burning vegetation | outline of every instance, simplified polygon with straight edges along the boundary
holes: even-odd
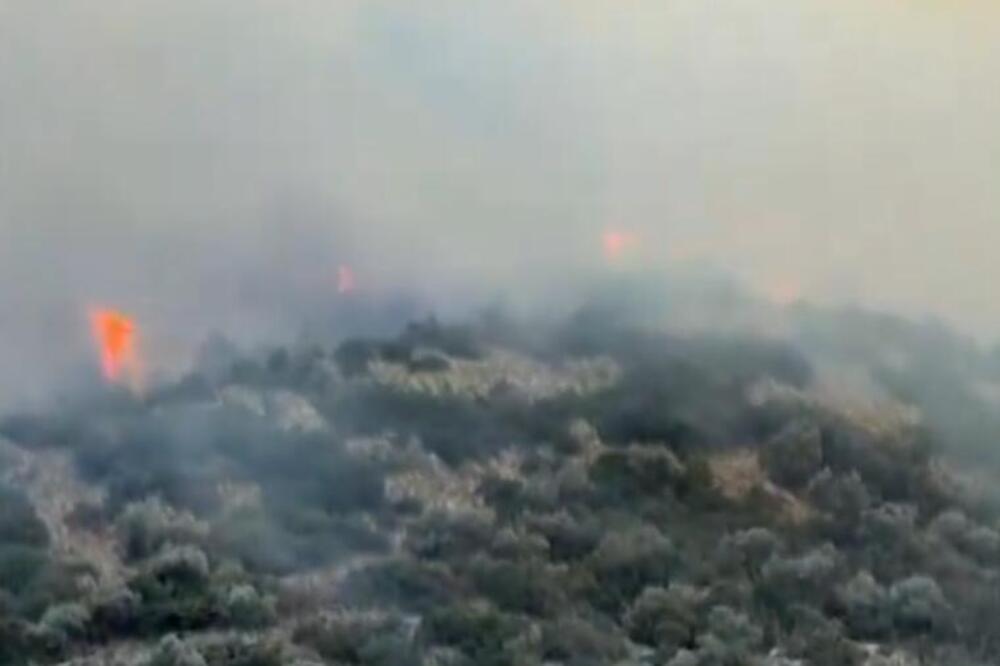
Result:
[[[796,312],[803,347],[750,336],[681,335],[652,331],[600,306],[544,328],[493,314],[468,326],[416,321],[397,336],[239,354],[217,342],[201,354],[202,366],[175,382],[149,387],[142,397],[111,389],[41,413],[12,415],[0,423],[0,552],[0,664],[243,665],[592,665],[987,664],[999,652],[1000,502],[952,472],[979,442],[991,403],[970,403],[982,432],[962,431],[928,392],[912,389],[933,369],[918,352],[930,343],[940,355],[977,360],[943,380],[955,395],[971,395],[1000,365],[968,343],[922,326],[855,313]],[[831,395],[808,353],[863,364],[883,388],[874,411],[858,419]],[[121,381],[135,362],[135,323],[107,311],[93,320],[109,381]],[[888,341],[915,360],[882,365],[877,350]]]
[[[99,355],[101,370],[106,381],[136,388],[140,380],[140,366],[137,345],[137,332],[135,323],[130,317],[116,310],[103,308],[92,308],[89,313],[92,336]]]

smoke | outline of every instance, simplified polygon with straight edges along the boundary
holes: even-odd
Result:
[[[99,301],[135,314],[154,367],[182,365],[212,330],[250,345],[294,335],[308,319],[341,324],[367,301],[372,321],[389,312],[454,308],[500,298],[540,303],[602,271],[696,267],[740,280],[778,300],[856,301],[907,313],[933,311],[981,335],[994,336],[1000,325],[990,294],[1000,201],[990,179],[1000,142],[995,72],[1000,56],[993,12],[982,3],[942,6],[924,2],[673,1],[616,3],[438,2],[416,6],[367,1],[279,3],[269,0],[51,2],[8,0],[0,6],[0,373],[0,400],[40,390],[55,377],[91,367],[85,307]],[[602,234],[624,229],[638,240],[626,259],[609,269],[602,255]],[[357,286],[348,305],[338,300],[338,270],[349,264]]]

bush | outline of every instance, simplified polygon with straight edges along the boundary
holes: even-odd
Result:
[[[567,615],[543,624],[540,650],[542,659],[547,663],[554,662],[585,666],[616,663],[625,656],[626,650],[624,638],[611,622],[597,623],[577,616]]]
[[[340,616],[324,616],[306,621],[294,629],[293,637],[296,642],[311,648],[324,659],[340,664],[362,664],[376,666],[417,666],[409,627],[397,618],[371,615],[355,616]]]
[[[129,585],[142,601],[136,610],[135,631],[145,634],[186,631],[206,628],[221,623],[225,618],[221,603],[209,585],[209,568],[206,556],[200,549],[192,546],[170,547],[148,563],[140,573],[130,581]]]
[[[867,640],[881,638],[892,626],[892,613],[887,592],[868,572],[862,571],[840,588],[838,592],[838,601],[843,607],[848,628],[855,638]]]
[[[710,610],[707,620],[708,633],[698,639],[703,651],[708,653],[717,663],[739,663],[741,659],[746,659],[762,645],[763,632],[747,615],[726,606],[716,606]]]
[[[446,607],[432,612],[425,620],[424,630],[430,643],[456,648],[478,666],[516,666],[511,653],[511,645],[524,628],[524,623],[512,616],[498,611],[483,603],[467,603]]]
[[[753,527],[724,536],[720,544],[718,554],[722,567],[726,569],[735,568],[744,572],[753,578],[757,577],[762,567],[781,548],[781,540],[769,529],[761,527]]]
[[[201,544],[207,536],[208,528],[206,524],[196,520],[190,513],[176,511],[156,496],[142,501],[128,504],[121,513],[117,522],[117,527],[125,548],[126,557],[133,560],[146,558],[154,554],[164,545]]]
[[[551,558],[556,561],[576,561],[590,554],[600,541],[601,535],[600,525],[593,519],[576,519],[564,511],[559,513],[526,516],[526,521],[530,528],[545,537],[548,543]]]
[[[341,373],[348,377],[356,376],[367,372],[370,364],[379,358],[379,344],[366,340],[353,339],[343,342],[334,353],[334,358]]]
[[[564,606],[566,599],[565,591],[560,583],[562,577],[557,568],[544,561],[534,560],[513,562],[480,557],[475,559],[471,567],[471,576],[478,591],[492,601],[500,608],[506,611],[539,616],[545,616],[555,614]]]
[[[184,587],[198,588],[207,583],[210,571],[208,559],[204,552],[199,548],[194,546],[176,546],[166,548],[147,564],[147,574],[162,584],[169,584]]]
[[[785,636],[784,646],[788,654],[811,666],[861,666],[865,662],[860,648],[843,636],[843,629],[840,623],[827,617],[814,607],[798,604],[794,604],[788,608],[786,615],[788,629]]]
[[[407,558],[397,558],[361,569],[349,575],[340,592],[344,601],[366,608],[381,603],[418,613],[426,613],[433,609],[449,603],[467,593],[465,585],[449,567],[437,562],[428,562]]]
[[[624,624],[631,638],[638,642],[657,647],[681,648],[692,644],[698,622],[698,607],[701,601],[700,596],[694,588],[673,583],[669,588],[655,587],[647,587],[633,603],[624,616]]]
[[[91,619],[90,611],[80,603],[69,602],[52,606],[47,609],[40,620],[40,624],[49,630],[70,640],[80,639],[84,637]]]
[[[260,595],[252,585],[242,584],[231,587],[226,594],[223,607],[226,618],[230,624],[244,629],[259,628],[270,625],[275,619],[274,599]]]
[[[854,471],[847,474],[836,474],[827,468],[823,470],[810,481],[807,493],[814,506],[823,511],[833,527],[836,535],[841,537],[851,535],[858,527],[861,514],[871,506],[872,501],[867,488],[858,473]]]
[[[171,634],[162,638],[149,662],[149,666],[207,666],[205,659],[195,647],[181,640],[176,636]]]
[[[609,533],[601,541],[595,550],[588,558],[587,562],[597,581],[598,603],[602,606],[619,610],[633,599],[646,586],[667,585],[676,560],[676,552],[671,541],[652,526],[644,525],[639,527]]]
[[[416,529],[409,531],[407,547],[418,557],[448,561],[466,559],[478,552],[487,550],[492,542],[496,528],[491,516],[485,512],[433,512],[421,518]]]
[[[838,555],[836,550],[830,543],[797,557],[784,557],[777,555],[772,556],[762,568],[759,589],[766,603],[775,610],[783,610],[796,601],[821,605],[834,581],[838,568]]]
[[[589,472],[590,480],[603,492],[614,498],[626,500],[641,496],[669,495],[673,491],[673,486],[682,480],[685,472],[685,467],[670,450],[662,446],[640,446],[634,445],[624,449],[608,451],[600,455],[591,466]]]
[[[1000,534],[994,529],[973,523],[961,510],[952,509],[941,513],[932,521],[928,527],[929,534],[949,544],[955,548],[981,562],[988,562],[995,561],[1000,553]]]
[[[141,602],[141,598],[133,591],[124,587],[106,591],[100,594],[92,603],[91,616],[91,628],[99,640],[106,640],[111,637],[130,635],[137,631]]]
[[[23,493],[0,483],[0,544],[7,545],[19,545],[27,547],[44,548],[49,544],[49,538],[48,531]]]
[[[4,589],[16,596],[24,593],[42,572],[48,564],[49,560],[46,550],[32,546],[0,544],[0,589]]]
[[[943,629],[950,613],[950,608],[940,588],[935,580],[927,576],[916,575],[897,582],[890,587],[889,598],[895,624],[899,629],[907,632],[922,633]]]
[[[235,636],[216,641],[208,642],[200,648],[206,662],[212,666],[283,666],[285,661],[281,644],[271,639]]]
[[[794,489],[802,487],[820,470],[823,460],[822,439],[820,429],[814,424],[806,422],[796,422],[787,426],[766,444],[762,453],[761,460],[771,479],[780,485]]]

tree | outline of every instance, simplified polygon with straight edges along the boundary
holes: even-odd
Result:
[[[802,487],[820,470],[823,460],[822,436],[819,427],[809,422],[793,422],[782,430],[765,445],[761,456],[763,464],[771,479],[780,485],[795,489]]]

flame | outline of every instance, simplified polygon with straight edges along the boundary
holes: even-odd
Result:
[[[602,241],[605,257],[610,261],[614,261],[620,259],[626,252],[631,250],[637,243],[638,239],[636,235],[630,232],[617,230],[607,230],[602,237]]]
[[[353,271],[349,265],[339,265],[337,272],[337,291],[341,294],[348,294],[352,292],[356,289],[356,279]]]
[[[99,351],[102,373],[107,381],[115,383],[127,382],[134,386],[139,380],[139,366],[136,339],[136,327],[134,321],[126,315],[113,309],[93,308],[89,314],[92,335]]]
[[[773,303],[783,306],[791,305],[797,302],[802,298],[803,292],[802,285],[795,278],[788,276],[783,276],[768,281],[764,286],[764,291],[766,295]]]

